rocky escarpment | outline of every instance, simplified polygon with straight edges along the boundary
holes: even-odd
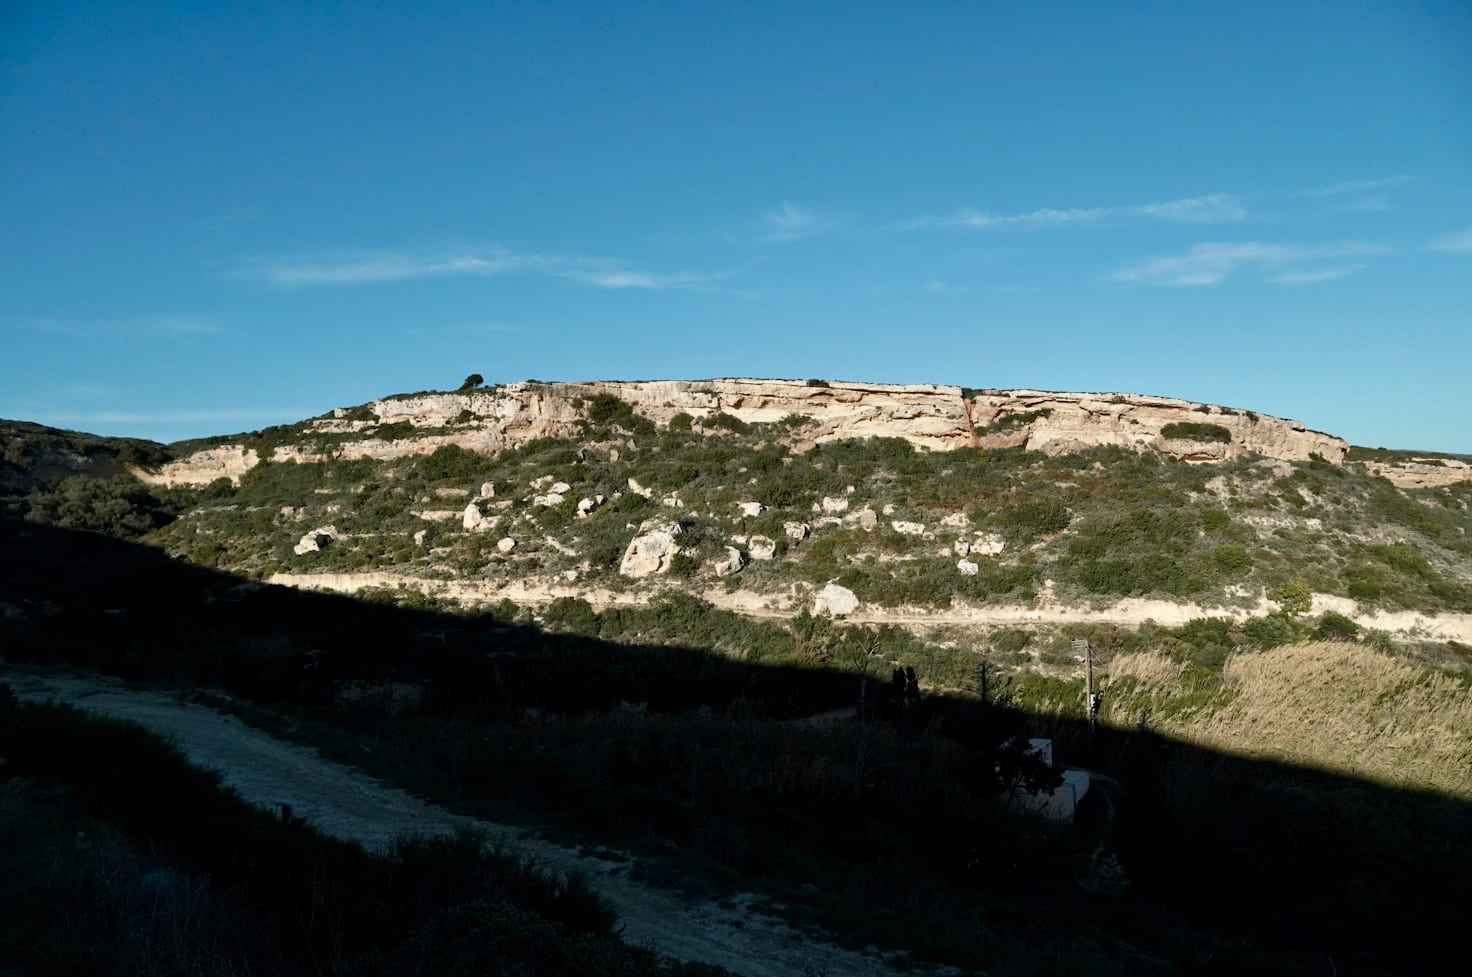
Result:
[[[1336,464],[1343,462],[1348,446],[1343,439],[1308,429],[1304,423],[1241,410],[1171,398],[1125,394],[1094,394],[1015,390],[981,392],[966,401],[982,445],[992,447],[1022,447],[1055,455],[1099,445],[1114,445],[1137,449],[1149,446],[1190,461],[1218,461],[1253,453],[1283,460],[1305,460],[1316,454]]]
[[[812,443],[844,438],[895,437],[934,451],[976,444],[985,447],[1022,447],[1056,454],[1098,445],[1158,449],[1192,461],[1213,461],[1254,453],[1285,460],[1304,460],[1315,454],[1339,464],[1348,450],[1344,440],[1309,429],[1301,422],[1176,399],[1125,394],[1052,393],[1039,391],[971,391],[955,386],[727,378],[703,381],[669,381],[561,383],[520,382],[490,389],[389,397],[305,423],[295,435],[269,449],[271,461],[313,461],[331,457],[387,459],[431,452],[448,444],[483,454],[495,454],[539,437],[567,437],[580,433],[600,395],[615,397],[658,426],[684,413],[698,426],[723,413],[746,423],[772,423],[796,416],[805,422],[797,437]],[[248,443],[219,445],[141,474],[146,481],[165,484],[205,484],[223,476],[235,481],[259,461],[260,453]]]

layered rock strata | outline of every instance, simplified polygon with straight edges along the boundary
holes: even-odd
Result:
[[[974,392],[955,386],[729,378],[716,380],[562,383],[521,382],[484,390],[389,397],[309,422],[295,443],[276,445],[269,456],[275,462],[365,458],[386,459],[429,453],[449,444],[489,456],[539,437],[568,437],[580,433],[594,398],[607,393],[631,405],[637,413],[662,426],[678,414],[689,414],[697,427],[716,414],[728,414],[748,423],[771,423],[795,416],[805,421],[794,437],[816,443],[844,438],[895,437],[932,451],[975,445],[994,448],[1019,447],[1056,454],[1101,445],[1158,449],[1192,461],[1215,461],[1255,453],[1283,460],[1305,460],[1315,454],[1340,464],[1347,450],[1347,442],[1295,421],[1177,399],[1127,394],[1065,393],[1024,390]],[[223,476],[235,480],[261,460],[249,444],[221,444],[139,475],[156,484],[205,484]],[[1173,424],[1214,427],[1208,438],[1182,437],[1166,428]],[[395,428],[394,438],[377,433],[386,425]]]

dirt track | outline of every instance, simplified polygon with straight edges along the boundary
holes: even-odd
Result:
[[[285,804],[325,833],[359,842],[370,850],[383,850],[402,834],[441,834],[471,823],[558,874],[581,873],[618,911],[626,940],[681,959],[716,964],[748,977],[808,977],[812,975],[892,975],[897,973],[877,955],[856,953],[810,937],[748,908],[754,896],[737,897],[727,909],[706,898],[639,884],[627,877],[630,863],[577,855],[577,851],[523,835],[516,827],[462,818],[320,756],[315,750],[276,739],[229,716],[164,693],[132,690],[102,678],[65,676],[0,667],[0,678],[25,700],[53,699],[104,715],[131,720],[172,740],[194,763],[217,770],[245,800],[272,810]]]

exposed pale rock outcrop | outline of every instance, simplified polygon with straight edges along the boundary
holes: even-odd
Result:
[[[489,528],[489,524],[482,510],[474,503],[469,503],[463,512],[462,526],[466,531],[479,532]]]
[[[680,550],[675,538],[682,532],[678,523],[655,519],[646,521],[640,526],[639,533],[629,544],[621,561],[619,571],[622,576],[638,579],[667,571],[671,560]]]
[[[739,572],[746,566],[740,550],[731,546],[725,546],[724,551],[724,558],[715,562],[713,568],[717,577],[725,577]]]
[[[792,414],[808,419],[801,432],[805,442],[818,443],[843,438],[896,437],[925,449],[944,450],[973,445],[973,435],[983,447],[1022,447],[1054,454],[1089,446],[1157,447],[1203,461],[1255,453],[1286,460],[1303,460],[1316,453],[1337,464],[1348,448],[1344,440],[1310,430],[1300,422],[1170,398],[1130,394],[1066,393],[1026,390],[972,392],[948,385],[833,382],[813,386],[803,381],[728,378],[702,381],[550,383],[522,382],[489,389],[390,397],[310,422],[298,443],[274,447],[272,461],[315,461],[330,458],[394,458],[431,453],[446,444],[489,456],[539,437],[572,437],[587,419],[586,402],[601,393],[616,396],[659,425],[681,412],[702,419],[721,412],[748,423],[775,422]],[[236,444],[212,447],[138,475],[152,484],[205,484],[223,476],[235,480],[260,461],[255,450]],[[1182,442],[1164,438],[1162,428],[1176,422],[1209,423],[1227,429],[1229,442]],[[380,438],[379,426],[407,424],[423,432],[409,438]],[[314,445],[313,434],[332,435],[321,448]],[[633,483],[629,489],[652,498],[653,491]],[[458,421],[465,410],[474,419],[468,424]]]
[[[858,609],[860,603],[853,591],[834,583],[829,583],[820,590],[814,600],[813,614],[818,615],[826,613],[835,618],[847,616]]]
[[[1472,465],[1457,459],[1447,458],[1422,461],[1409,461],[1393,463],[1369,462],[1365,467],[1370,474],[1386,478],[1394,484],[1404,488],[1421,488],[1438,487],[1465,481],[1472,481]]]
[[[975,576],[979,571],[979,564],[962,558],[956,565],[960,573],[964,576]]]
[[[977,534],[970,546],[970,554],[993,556],[1000,554],[1005,548],[1005,541],[999,534]]]
[[[306,533],[293,548],[294,554],[301,555],[322,550],[332,543],[339,535],[337,529],[333,526],[323,526]]]
[[[776,548],[776,542],[768,537],[760,535],[752,535],[748,544],[748,551],[754,560],[769,561],[775,558]]]

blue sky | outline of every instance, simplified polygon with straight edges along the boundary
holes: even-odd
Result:
[[[1472,8],[1464,3],[1000,4],[530,4],[314,5],[21,3],[0,8],[0,417],[165,440],[257,428],[400,391],[452,387],[473,371],[492,381],[777,376],[1168,394],[1297,418],[1360,444],[1472,451]]]

